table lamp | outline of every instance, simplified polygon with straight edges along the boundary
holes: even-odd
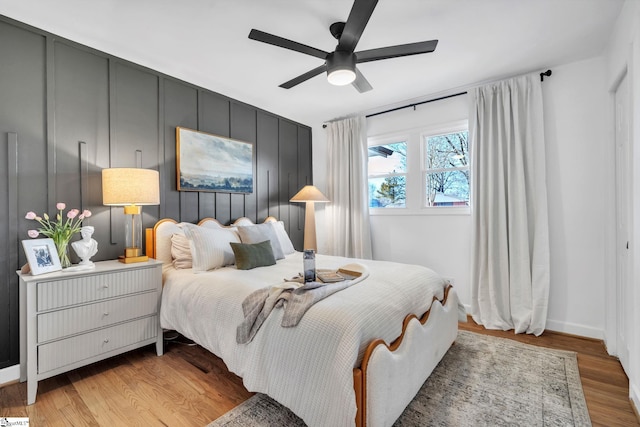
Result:
[[[128,217],[125,223],[125,254],[119,257],[119,261],[127,263],[148,261],[148,256],[142,254],[142,232],[141,205],[156,205],[160,204],[159,189],[159,172],[155,170],[136,168],[109,168],[102,170],[102,180],[103,204],[107,206],[124,206],[124,212]]]
[[[312,249],[317,252],[315,216],[315,209],[314,205],[316,202],[325,203],[330,200],[313,185],[306,185],[296,194],[289,200],[292,202],[306,202],[305,213],[305,224],[303,250]]]

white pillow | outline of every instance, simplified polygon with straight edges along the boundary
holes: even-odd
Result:
[[[217,229],[206,228],[191,224],[185,224],[183,227],[186,237],[189,238],[192,257],[192,268],[194,272],[200,272],[222,267],[228,265],[234,264],[235,260],[233,252],[230,245],[230,242],[240,243],[240,239],[236,231],[232,229],[221,228]]]
[[[190,242],[184,234],[174,233],[171,238],[171,253],[173,266],[178,269],[187,269],[192,268],[192,256],[191,251]]]
[[[278,241],[279,241],[284,255],[288,255],[294,253],[295,249],[288,235],[284,226],[284,221],[278,221],[273,223]]]
[[[277,236],[275,227],[273,223],[263,223],[263,224],[248,226],[237,226],[238,233],[243,244],[244,243],[253,244],[262,242],[268,240],[270,241],[274,256],[276,260],[284,258],[284,254],[279,240]]]

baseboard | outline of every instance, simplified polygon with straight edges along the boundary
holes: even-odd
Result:
[[[6,368],[0,369],[0,387],[16,382],[20,379],[20,364],[16,365],[10,366]]]
[[[596,339],[600,340],[604,340],[604,330],[567,322],[556,321],[547,319],[546,324],[546,330],[584,337]],[[468,304],[463,304],[468,315],[471,315],[471,306]]]
[[[634,384],[630,382],[629,386],[630,394],[630,402],[633,410],[639,423],[640,421],[640,388]]]
[[[563,322],[547,319],[546,325],[546,329],[551,331],[560,332],[573,335],[601,340],[604,340],[604,330],[591,327],[583,325],[576,324],[568,322]]]

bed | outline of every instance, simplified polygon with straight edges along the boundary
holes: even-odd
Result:
[[[184,264],[175,242],[186,233],[191,239],[193,230],[208,236],[206,229],[218,232],[254,230],[255,224],[243,217],[227,228],[211,218],[200,221],[197,226],[164,219],[147,231],[147,254],[163,262],[163,292],[160,317],[162,328],[178,331],[224,360],[229,370],[240,376],[248,390],[265,393],[293,411],[310,426],[387,426],[393,424],[455,340],[460,305],[455,291],[448,282],[431,270],[424,267],[382,261],[354,260],[368,272],[367,278],[316,303],[307,311],[295,327],[281,327],[283,309],[274,309],[249,343],[239,345],[236,341],[237,326],[245,320],[241,304],[247,296],[259,289],[279,284],[302,271],[302,254],[294,250],[281,223],[271,216],[264,221],[274,230],[272,241],[280,240],[284,256],[273,265],[242,271],[231,265],[203,272],[198,239],[190,240],[194,265]],[[317,255],[316,267],[332,270],[353,262],[353,259]]]

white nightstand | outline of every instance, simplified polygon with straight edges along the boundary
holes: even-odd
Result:
[[[96,262],[93,270],[73,272],[58,272],[34,276],[18,272],[20,280],[20,381],[27,381],[27,405],[35,402],[38,381],[136,348],[155,343],[158,357],[163,354],[163,339],[159,321],[159,314],[162,286],[162,263],[152,259],[147,262],[126,264],[115,261]]]

